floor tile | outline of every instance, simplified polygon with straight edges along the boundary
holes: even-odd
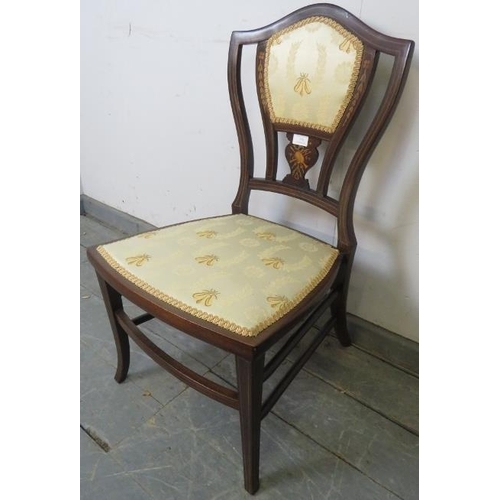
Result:
[[[273,412],[332,452],[341,457],[386,488],[407,500],[418,499],[418,479],[419,475],[418,462],[419,438],[402,428],[308,373],[302,372],[292,383],[274,408]]]
[[[227,498],[250,498],[243,488],[239,419],[237,412],[221,405],[192,390],[188,389],[159,412],[131,437],[123,441],[112,453],[117,459],[154,498],[204,499]],[[316,499],[323,498],[354,499],[394,499],[398,498],[273,415],[263,421],[261,465],[261,488],[256,497],[266,499],[287,498]]]
[[[85,247],[91,246],[108,242],[116,239],[125,237],[125,234],[115,229],[109,228],[88,216],[80,216],[80,243]]]
[[[414,435],[342,392],[312,375],[303,371],[287,389],[272,411],[277,415],[363,472],[388,489],[408,499],[415,498],[418,491],[418,437]],[[215,367],[212,371],[235,386],[236,382],[234,362],[228,357]],[[282,377],[292,364],[287,361],[275,372],[278,378]],[[270,379],[271,387],[264,386],[264,401],[273,385]],[[307,365],[314,365],[313,359]]]
[[[353,343],[356,347],[390,363],[399,368],[403,368],[412,374],[418,376],[419,370],[419,352],[418,343],[388,331],[381,327],[370,323],[349,313],[347,317],[349,332]],[[324,313],[322,317],[317,321],[316,326],[319,328],[324,325],[330,318],[330,313]],[[335,329],[329,333],[334,337],[336,336]]]
[[[99,285],[95,271],[93,267],[88,260],[86,260],[80,264],[80,285],[84,287],[93,294],[100,298],[102,297]]]
[[[93,500],[99,499],[122,500],[150,500],[151,496],[134,480],[130,474],[124,472],[123,468],[97,445],[85,432],[81,430],[80,443],[80,469],[81,473],[80,494],[80,499]]]
[[[80,263],[86,262],[87,260],[86,247],[85,247],[82,245],[80,245]]]
[[[82,395],[91,390],[98,390],[111,380],[116,386],[116,390],[120,390],[119,385],[114,380],[117,358],[113,337],[106,317],[100,318],[94,315],[92,324],[102,323],[102,335],[98,329],[90,334],[87,326],[82,327],[82,345],[81,349],[82,359],[81,365],[82,387]],[[165,404],[186,389],[186,385],[168,373],[141,350],[135,343],[131,341],[130,367],[126,382],[134,384],[146,394],[151,394],[161,405]],[[168,344],[167,349],[170,355],[192,369],[202,374],[207,371],[206,367],[172,345]],[[103,374],[99,381],[95,381],[96,376]],[[162,347],[162,342],[156,342]]]
[[[145,324],[145,329],[153,333],[153,336],[162,338],[184,351],[210,369],[228,355],[227,353],[202,341],[185,334],[155,319]]]
[[[343,348],[335,338],[327,336],[308,362],[305,368],[309,372],[351,395],[364,404],[414,432],[418,433],[419,402],[418,397],[419,382],[417,378],[402,371],[354,347]],[[297,357],[299,349],[295,349],[290,356],[292,360]]]
[[[116,350],[112,332],[107,314],[103,303],[101,299],[97,297],[89,290],[84,287],[80,287],[80,335],[81,339],[87,347],[93,350],[96,354],[116,367]]]
[[[127,380],[118,385],[112,377],[97,377],[86,383],[86,391],[81,395],[80,408],[80,420],[82,427],[92,435],[96,436],[112,448],[119,442],[132,433],[159,410],[163,406],[150,393],[146,392],[131,381]],[[92,380],[95,384],[91,386]]]

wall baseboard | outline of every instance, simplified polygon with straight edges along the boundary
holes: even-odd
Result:
[[[87,196],[81,193],[80,198],[81,208],[80,213],[82,215],[88,215],[102,222],[107,225],[117,229],[126,234],[131,235],[157,228],[153,225],[148,223],[140,219],[125,213]],[[83,214],[82,213],[82,206],[83,208]]]
[[[419,344],[411,340],[389,331],[362,318],[348,314],[348,326],[353,342],[356,347],[369,353],[413,375],[418,376],[419,370]],[[80,214],[90,216],[110,226],[130,235],[157,228],[155,226],[135,217],[113,208],[82,194],[80,198]]]
[[[419,372],[419,344],[416,342],[372,323],[362,318],[348,313],[347,318],[349,331],[354,345],[363,350],[413,375],[418,376]]]

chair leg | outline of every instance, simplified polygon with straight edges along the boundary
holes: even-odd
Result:
[[[98,275],[98,280],[113,333],[117,352],[117,368],[114,378],[119,383],[124,381],[128,373],[130,362],[130,347],[128,335],[118,323],[115,316],[115,312],[123,309],[122,299],[120,294]]]
[[[264,356],[248,360],[237,356],[236,361],[237,377],[238,381],[240,424],[241,428],[243,461],[244,473],[244,488],[251,494],[256,493],[259,488],[260,431],[261,427],[262,397],[263,378],[264,368]]]
[[[340,298],[339,303],[332,306],[332,314],[336,317],[334,327],[337,337],[339,341],[342,346],[347,347],[352,344],[351,338],[349,334],[347,326],[346,311],[346,297],[344,293]]]

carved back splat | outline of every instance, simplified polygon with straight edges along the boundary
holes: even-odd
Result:
[[[288,133],[285,135],[290,142],[285,149],[285,156],[289,164],[291,170],[291,174],[287,174],[283,180],[284,183],[308,189],[310,189],[309,182],[305,177],[308,170],[314,166],[317,161],[319,154],[317,148],[321,143],[321,139],[313,137],[309,137],[307,146],[302,146],[292,143],[294,134]]]

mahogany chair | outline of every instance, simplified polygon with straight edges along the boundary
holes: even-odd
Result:
[[[341,345],[349,346],[351,342],[346,323],[346,302],[356,243],[353,221],[353,209],[356,193],[367,162],[393,115],[407,78],[414,45],[412,41],[389,37],[371,28],[341,7],[328,4],[316,4],[298,10],[272,24],[256,30],[234,32],[230,40],[228,70],[229,94],[240,146],[241,176],[231,214],[173,225],[88,249],[88,256],[96,271],[119,354],[115,380],[120,383],[126,378],[129,367],[129,336],[153,359],[183,382],[204,394],[239,411],[240,416],[245,490],[253,494],[259,489],[259,455],[261,422],[327,334],[334,328]],[[230,389],[199,375],[166,354],[145,335],[138,326],[154,317],[186,333],[235,355],[238,390]],[[335,246],[281,225],[248,215],[249,196],[252,190],[269,191],[301,200],[335,217],[337,238]],[[371,85],[380,54],[390,55],[392,67],[383,96],[344,174],[339,197],[329,196],[329,184],[340,149],[360,113]],[[256,82],[267,152],[264,178],[254,177],[253,147],[240,79],[242,47],[256,43]],[[263,402],[263,383],[272,375],[318,318],[330,310],[330,317],[300,358],[292,366]],[[277,179],[278,134],[285,134],[289,141],[284,154],[290,166],[290,174]],[[318,159],[318,147],[322,141],[326,146],[316,185],[312,188],[306,175]],[[132,319],[123,311],[122,295],[146,312]],[[291,336],[266,364],[265,353],[293,329]]]

